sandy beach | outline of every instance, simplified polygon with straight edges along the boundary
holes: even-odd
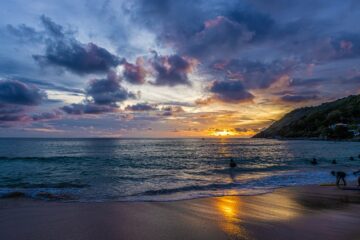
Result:
[[[306,187],[295,187],[279,189],[271,193],[254,196],[229,196],[170,202],[118,202],[96,203],[71,203],[49,202],[21,199],[5,199],[0,201],[0,233],[1,239],[12,240],[50,240],[65,239],[69,240],[124,239],[343,239],[360,239],[360,191],[340,190],[333,186],[308,186]]]

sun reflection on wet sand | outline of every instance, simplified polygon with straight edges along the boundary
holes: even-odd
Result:
[[[266,223],[285,222],[294,219],[302,213],[303,208],[294,200],[290,194],[283,194],[271,193],[273,194],[268,194],[249,197],[242,197],[230,196],[215,198],[215,204],[218,216],[218,223],[221,229],[232,239],[252,239],[251,234],[247,229],[246,223],[253,222],[253,221]]]
[[[240,198],[233,197],[229,196],[230,197],[225,197],[217,198],[215,203],[219,216],[218,222],[221,228],[225,232],[229,235],[231,239],[250,239],[244,227],[241,226],[241,215],[242,203]]]
[[[280,221],[285,221],[290,220],[298,216],[302,208],[298,203],[291,198],[291,196],[284,194],[278,194],[274,193],[272,194],[260,195],[253,199],[253,201],[249,202],[247,206],[247,211],[248,217],[252,218],[259,221],[265,221],[269,222]]]

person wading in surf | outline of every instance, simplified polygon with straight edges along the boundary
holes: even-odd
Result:
[[[356,175],[360,173],[360,170],[353,172],[354,175]],[[358,187],[360,187],[360,175],[358,178]]]
[[[342,171],[331,171],[331,174],[334,176],[336,176],[336,185],[339,186],[340,186],[340,181],[342,181],[344,186],[348,185],[347,184],[345,179],[346,177],[346,173]]]

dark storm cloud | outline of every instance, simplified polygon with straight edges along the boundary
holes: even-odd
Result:
[[[0,80],[0,103],[5,103],[23,105],[39,105],[45,98],[46,100],[46,94],[42,91],[36,87],[25,84],[16,80]]]
[[[0,128],[6,128],[13,127],[20,124],[22,126],[36,120],[31,118],[33,117],[28,115],[29,110],[29,106],[21,105],[10,104],[6,104],[0,103]]]
[[[216,63],[212,65],[213,68],[226,74],[228,78],[240,80],[246,89],[264,89],[269,87],[269,86],[280,79],[279,78],[289,75],[296,69],[298,62],[291,60],[277,60],[270,62],[251,61],[245,60],[232,60],[228,62],[222,62]]]
[[[61,115],[59,111],[47,112],[40,113],[31,115],[29,112],[33,109],[33,106],[39,105],[43,102],[48,101],[46,95],[43,91],[32,85],[26,84],[22,82],[15,80],[0,80],[0,127],[10,127],[16,125],[20,123],[28,123],[38,121],[42,121],[56,119],[60,118]]]
[[[231,10],[226,14],[229,19],[240,24],[244,24],[247,28],[250,31],[254,33],[253,40],[260,40],[271,34],[272,34],[273,30],[276,26],[275,25],[275,21],[270,15],[256,11],[252,9],[245,9],[240,11],[238,10]]]
[[[62,110],[68,114],[74,115],[91,114],[99,114],[104,113],[115,112],[117,111],[117,107],[105,105],[98,105],[90,102],[86,102],[86,103],[73,104],[66,106],[61,107],[61,111]]]
[[[156,33],[160,42],[166,44],[170,43],[177,49],[178,53],[198,58],[199,60],[206,61],[207,59],[226,58],[237,55],[241,49],[245,48],[249,44],[264,39],[272,34],[273,30],[277,28],[276,23],[270,15],[258,11],[245,2],[233,1],[231,0],[226,2],[213,0],[207,1],[196,1],[189,4],[187,2],[179,1],[162,0],[160,1],[137,1],[133,9],[133,18]]]
[[[220,16],[216,18],[206,21],[204,29],[196,34],[189,42],[189,46],[185,46],[185,52],[190,55],[201,59],[206,58],[210,58],[214,59],[214,57],[231,56],[238,54],[238,50],[244,47],[248,43],[252,41],[254,34],[246,27],[247,26],[231,20],[225,17]]]
[[[59,39],[57,40],[68,38],[73,38],[76,31],[68,28],[65,29],[64,27],[56,23],[50,18],[44,15],[40,15],[40,21],[45,30],[38,30],[25,24],[21,24],[17,26],[10,25],[9,23],[6,27],[7,32],[14,36],[24,40],[30,41],[43,42],[49,41],[49,39]],[[30,43],[32,42],[27,42]]]
[[[60,111],[54,111],[50,112],[45,112],[34,114],[32,116],[32,120],[34,121],[38,121],[51,120],[60,118],[62,114],[61,113]]]
[[[155,73],[155,80],[154,85],[165,86],[187,85],[191,85],[191,84],[188,78],[188,74],[191,73],[196,64],[191,60],[178,55],[159,56],[155,53],[155,57],[151,60],[151,64]]]
[[[28,123],[36,121],[42,121],[56,119],[60,118],[60,111],[46,112],[31,115],[29,112],[33,109],[33,106],[38,105],[48,99],[45,93],[36,87],[16,80],[0,80],[0,127],[8,127],[13,126],[20,123]]]
[[[303,102],[311,100],[316,100],[320,98],[316,95],[286,95],[282,97],[281,96],[281,100],[285,102],[286,102],[296,103]]]
[[[125,110],[130,111],[154,111],[158,109],[154,106],[150,104],[146,103],[138,103],[134,105],[128,105],[125,109]]]
[[[141,84],[145,83],[145,80],[147,72],[141,62],[142,61],[137,61],[137,63],[135,64],[129,63],[125,61],[123,64],[124,68],[124,70],[123,75],[125,80],[133,84]]]
[[[7,31],[14,36],[23,41],[39,42],[45,44],[45,54],[34,54],[32,58],[43,66],[48,66],[48,65],[61,67],[78,74],[99,73],[105,73],[110,69],[122,63],[123,60],[120,59],[115,55],[111,53],[106,49],[99,46],[91,42],[85,44],[78,41],[75,37],[76,32],[68,27],[66,28],[61,25],[56,23],[49,17],[42,15],[40,18],[42,24],[45,30],[42,31],[38,31],[33,28],[23,24],[16,27],[11,25],[7,25]]]
[[[134,22],[138,23],[152,29],[158,33],[159,41],[173,41],[175,40],[182,41],[191,36],[201,29],[203,22],[207,19],[209,12],[209,8],[203,5],[209,4],[209,1],[194,1],[190,4],[185,1],[159,0],[148,1],[146,0],[134,1],[133,7],[131,12],[131,16]]]
[[[242,83],[238,80],[227,80],[223,81],[217,81],[213,82],[211,87],[210,88],[210,92],[213,93],[215,98],[220,101],[234,103],[248,101],[252,100],[255,97],[245,89]]]
[[[134,93],[130,92],[121,86],[119,78],[113,74],[108,74],[106,78],[100,79],[94,79],[90,81],[86,90],[86,100],[82,103],[77,104],[73,104],[66,106],[61,107],[61,110],[69,114],[77,115],[86,114],[98,114],[118,111],[118,107],[117,103],[122,102],[128,99],[133,99],[137,97]]]
[[[21,106],[9,104],[4,104],[0,103],[0,128],[4,123],[5,122],[13,122],[26,120],[26,116],[24,112],[24,108]]]
[[[0,127],[7,126],[6,122],[7,123],[12,122],[19,122],[25,120],[26,120],[26,115],[21,114],[17,114],[5,115],[0,114]]]
[[[280,61],[284,58],[292,58],[299,59],[303,65],[317,61],[330,61],[338,59],[359,57],[359,38],[356,32],[356,10],[353,1],[346,1],[330,5],[324,0],[315,1],[310,4],[302,2],[274,1],[274,5],[265,1],[219,1],[215,0],[207,1],[197,1],[191,4],[177,1],[164,0],[162,1],[137,1],[133,13],[135,20],[152,29],[157,36],[160,44],[168,44],[174,47],[180,55],[185,55],[197,58],[202,63],[217,60],[226,60],[237,59],[243,61],[249,58],[253,61]],[[345,18],[342,14],[346,10],[351,12]]]
[[[180,106],[165,106],[161,108],[161,114],[159,115],[167,117],[168,116],[172,116],[178,113],[180,113],[184,112],[184,109]]]
[[[92,98],[95,104],[104,105],[116,105],[117,102],[121,102],[130,98],[134,98],[136,97],[133,93],[129,92],[121,86],[119,81],[117,79],[106,77],[108,78],[101,79],[97,79],[91,80],[89,85],[86,90],[86,94]]]
[[[61,67],[78,74],[97,73],[105,73],[110,69],[119,65],[122,61],[118,57],[111,53],[106,49],[99,46],[91,42],[86,44],[80,42],[74,37],[75,31],[64,27],[56,23],[49,17],[42,15],[40,19],[45,31],[38,31],[23,24],[17,27],[8,24],[7,28],[8,32],[19,39],[31,41],[30,40],[41,42],[46,45],[45,53],[44,55],[38,54],[33,56],[34,59],[43,66],[51,65]]]
[[[329,82],[329,79],[321,78],[312,78],[304,79],[294,78],[296,79],[292,79],[291,83],[290,81],[290,86],[297,87],[311,87],[311,88],[320,86],[324,84],[326,84],[326,82]]]
[[[186,39],[178,46],[181,46],[180,52],[184,51],[189,55],[199,58],[203,61],[213,60],[218,58],[223,59],[228,59],[232,57],[237,57],[242,50],[247,49],[251,45],[261,44],[268,39],[274,37],[275,32],[277,33],[275,37],[279,39],[279,33],[283,32],[270,15],[259,12],[246,6],[241,5],[222,9],[218,14],[221,14],[211,18],[210,15],[202,24],[201,30],[195,33],[191,38]]]
[[[58,66],[63,67],[71,71],[79,74],[94,73],[105,73],[113,67],[119,65],[121,61],[114,55],[109,52],[105,49],[100,47],[93,43],[83,44],[73,39],[74,40],[56,41],[51,41],[47,43],[46,54],[44,55],[34,55],[33,58],[41,64]]]
[[[40,18],[41,21],[47,32],[52,36],[56,38],[61,38],[65,37],[64,27],[56,23],[50,18],[44,15],[43,14]]]

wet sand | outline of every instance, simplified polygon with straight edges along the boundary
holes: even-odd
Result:
[[[9,240],[90,240],[141,239],[275,239],[303,239],[349,239],[353,240],[360,239],[360,191],[341,190],[331,186],[309,186],[278,189],[272,193],[254,196],[237,196],[219,197],[171,202],[122,202],[100,203],[71,203],[49,202],[21,199],[8,199],[0,200],[0,239]]]

